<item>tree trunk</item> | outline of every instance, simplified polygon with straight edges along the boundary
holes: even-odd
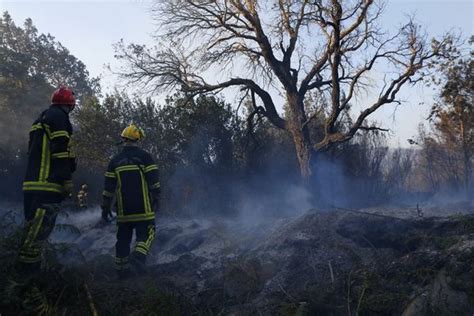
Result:
[[[471,160],[469,152],[467,148],[464,148],[464,187],[466,196],[468,200],[472,200],[473,199],[470,188],[471,186],[471,178],[470,180],[471,174]]]
[[[310,165],[312,150],[310,135],[308,127],[303,125],[306,120],[306,116],[304,110],[303,100],[296,94],[289,94],[287,99],[289,108],[289,117],[287,121],[287,130],[291,133],[296,152],[301,175],[304,181],[308,180],[312,173]]]
[[[304,135],[301,131],[293,130],[291,131],[295,147],[301,174],[302,178],[306,179],[310,177],[312,173],[310,164],[311,156],[311,148],[309,142],[305,139]]]
[[[467,199],[469,200],[473,199],[470,193],[470,188],[471,166],[471,160],[469,147],[469,143],[467,139],[466,130],[466,126],[464,112],[461,106],[460,124],[461,124],[460,128],[461,134],[463,157],[464,181],[464,188]]]

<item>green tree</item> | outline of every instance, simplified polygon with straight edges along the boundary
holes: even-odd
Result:
[[[10,104],[14,111],[19,111],[23,114],[30,111],[32,107],[48,104],[52,90],[62,84],[72,87],[79,99],[96,94],[100,91],[99,78],[91,78],[84,64],[70,53],[66,48],[51,35],[39,34],[31,19],[26,19],[22,28],[15,25],[8,12],[4,12],[0,22],[0,58],[2,62],[0,66],[0,97],[0,105],[5,108]]]
[[[81,107],[72,113],[76,131],[74,138],[74,146],[78,156],[79,164],[90,171],[104,170],[110,157],[115,153],[114,149],[116,143],[120,140],[119,135],[124,126],[124,119],[132,106],[131,101],[126,95],[116,93],[112,95],[106,95],[102,101],[96,98],[89,98],[85,99]]]
[[[439,175],[444,175],[444,181],[448,181],[452,186],[462,186],[468,193],[472,180],[472,170],[474,147],[474,65],[472,58],[473,50],[468,57],[460,57],[449,63],[440,63],[441,77],[437,80],[441,87],[439,100],[433,106],[430,115],[430,119],[434,131],[423,139],[424,148],[428,155],[431,165],[437,164]],[[474,36],[469,42],[474,44]]]
[[[121,130],[127,125],[133,122],[143,128],[146,136],[142,145],[147,148],[166,169],[172,169],[177,165],[193,166],[197,168],[210,167],[222,170],[232,168],[233,154],[233,143],[241,129],[242,123],[240,119],[231,109],[229,105],[213,97],[202,96],[194,100],[189,100],[183,96],[177,95],[167,98],[164,105],[160,107],[149,98],[143,100],[137,97],[130,97],[124,93],[117,91],[113,94],[107,95],[102,102],[95,98],[87,99],[73,116],[77,124],[76,147],[81,154],[84,164],[92,168],[103,167],[114,152],[115,144],[119,142]]]

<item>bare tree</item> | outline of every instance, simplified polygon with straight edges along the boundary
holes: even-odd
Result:
[[[385,176],[385,180],[389,186],[391,196],[399,196],[404,193],[408,192],[414,188],[410,188],[409,181],[414,169],[414,165],[415,157],[414,150],[398,148],[393,150],[387,162],[387,168]]]
[[[384,34],[377,25],[383,6],[373,0],[288,0],[268,1],[246,0],[171,0],[154,2],[153,14],[161,26],[161,30],[157,37],[162,45],[160,49],[149,49],[141,45],[120,43],[117,47],[117,58],[125,61],[125,69],[120,74],[131,83],[141,83],[155,90],[180,88],[192,95],[217,91],[234,86],[249,90],[258,97],[253,114],[263,115],[276,127],[288,131],[292,136],[302,176],[306,179],[311,173],[310,162],[313,153],[326,150],[332,146],[349,140],[360,130],[384,130],[380,127],[367,124],[367,118],[384,105],[399,102],[397,96],[402,86],[419,81],[418,71],[423,68],[428,60],[445,52],[450,43],[448,38],[428,43],[420,28],[411,20],[393,35]],[[305,100],[310,93],[315,91],[325,94],[331,103],[324,117],[323,136],[319,139],[311,139],[309,122],[322,112],[317,109],[312,113],[305,105]],[[384,67],[384,76],[374,99],[365,104],[356,104],[358,93],[365,90],[370,82],[368,75],[377,65]],[[352,123],[348,128],[340,129],[338,122],[352,104],[362,108],[361,112],[354,116]],[[275,104],[277,94],[285,96],[288,110],[283,118]],[[205,75],[212,71],[220,75],[213,78]]]

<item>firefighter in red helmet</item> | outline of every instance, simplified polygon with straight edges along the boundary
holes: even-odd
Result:
[[[69,113],[74,109],[76,102],[73,91],[65,87],[61,87],[52,94],[50,107],[41,113],[32,126],[29,133],[28,158],[26,172],[23,184],[24,202],[25,229],[18,259],[21,271],[30,272],[39,271],[41,264],[41,255],[44,243],[52,231],[54,227],[60,204],[65,198],[71,195],[73,187],[71,177],[76,167],[75,158],[70,149],[70,140],[72,133],[72,126],[69,119]]]

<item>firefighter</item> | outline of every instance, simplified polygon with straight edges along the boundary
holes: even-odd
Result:
[[[87,208],[88,204],[88,189],[87,184],[83,184],[81,187],[81,190],[78,192],[77,196],[78,204],[79,208],[83,209]]]
[[[130,275],[132,270],[136,273],[141,273],[145,271],[145,263],[155,236],[155,207],[159,198],[160,186],[158,175],[158,168],[150,154],[137,146],[138,142],[144,138],[144,132],[133,124],[124,129],[121,135],[123,146],[122,151],[111,159],[105,174],[102,208],[102,218],[107,222],[111,216],[112,201],[115,195],[115,207],[117,214],[117,219],[116,266],[119,278],[124,278]],[[136,244],[131,255],[130,246],[134,230],[136,238]]]
[[[72,133],[72,127],[68,116],[75,106],[75,97],[73,91],[65,87],[61,87],[52,93],[51,105],[48,109],[42,112],[34,122],[29,132],[28,159],[26,172],[23,184],[25,228],[18,259],[20,270],[27,272],[39,272],[41,265],[41,255],[44,243],[53,230],[61,202],[67,197],[71,196],[73,187],[72,180],[72,175],[76,167],[75,158],[70,149],[70,140]]]

